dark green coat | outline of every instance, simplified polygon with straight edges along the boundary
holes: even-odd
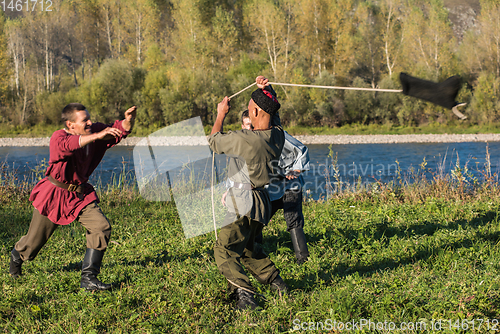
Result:
[[[235,221],[240,215],[245,215],[264,224],[269,223],[271,206],[268,192],[263,187],[270,182],[270,176],[277,173],[276,167],[285,141],[284,132],[281,126],[277,125],[268,130],[253,131],[249,130],[231,131],[224,133],[218,132],[208,137],[208,141],[211,148],[215,153],[228,155],[233,158],[228,167],[229,178],[235,183],[252,184],[253,190],[233,189],[226,199],[229,212],[233,212]],[[251,201],[251,207],[248,206]]]

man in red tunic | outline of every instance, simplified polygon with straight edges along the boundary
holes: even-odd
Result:
[[[82,267],[81,287],[90,290],[109,290],[113,285],[103,283],[97,279],[103,256],[109,241],[111,230],[111,225],[97,204],[99,200],[93,187],[87,181],[104,156],[106,150],[117,144],[131,132],[136,114],[136,106],[129,108],[125,113],[125,119],[121,121],[116,121],[111,125],[91,122],[89,113],[83,105],[78,103],[71,103],[64,108],[61,115],[65,128],[54,132],[50,140],[50,151],[49,166],[46,173],[46,177],[35,186],[30,196],[34,209],[32,220],[27,234],[18,241],[11,252],[9,273],[14,277],[22,275],[21,266],[24,261],[33,260],[59,225],[67,225],[77,219],[86,229],[87,248]]]

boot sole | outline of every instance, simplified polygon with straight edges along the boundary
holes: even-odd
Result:
[[[96,286],[89,286],[81,284],[80,283],[80,288],[85,289],[87,291],[108,291],[112,289],[113,287],[113,285],[108,286],[110,287],[100,288]]]

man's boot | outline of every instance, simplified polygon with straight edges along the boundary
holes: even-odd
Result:
[[[295,253],[296,258],[299,265],[305,262],[307,259],[309,255],[308,249],[303,228],[297,228],[290,230],[290,232],[292,243]]]
[[[247,309],[254,310],[259,307],[259,306],[254,297],[253,293],[251,293],[247,291],[240,288],[237,288],[235,292],[235,296],[237,300],[236,305],[236,309],[243,310]]]
[[[21,258],[20,254],[13,248],[11,252],[10,261],[9,273],[13,278],[17,278],[22,275],[22,265],[23,261]]]
[[[105,251],[101,251],[87,248],[85,256],[83,262],[82,267],[82,271],[81,282],[80,287],[85,289],[89,291],[100,290],[108,290],[112,288],[112,284],[106,284],[98,280],[97,276],[100,272],[100,268],[104,252]]]
[[[270,286],[271,290],[280,292],[281,293],[287,294],[289,289],[288,287],[279,274],[271,283]]]

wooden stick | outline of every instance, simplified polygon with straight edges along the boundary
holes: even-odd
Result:
[[[245,88],[234,94],[229,97],[229,99],[231,99],[241,93],[250,88],[257,83],[255,83],[255,82]]]

